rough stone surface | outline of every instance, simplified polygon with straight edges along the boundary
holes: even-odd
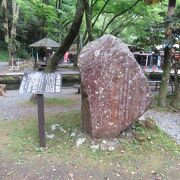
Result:
[[[126,44],[125,44],[120,40],[110,35],[106,35],[90,43],[83,48],[79,56],[79,64],[81,76],[81,88],[82,98],[81,102],[82,116],[82,128],[94,138],[114,137],[120,134],[120,132],[127,128],[140,116],[146,111],[151,102],[152,98],[146,77],[132,54],[129,50]]]
[[[5,96],[6,92],[6,85],[4,84],[0,84],[0,96]]]

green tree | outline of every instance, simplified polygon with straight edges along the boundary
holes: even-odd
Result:
[[[167,91],[170,75],[171,68],[171,64],[173,57],[172,53],[174,41],[173,33],[172,28],[172,16],[174,13],[175,8],[176,4],[176,0],[169,0],[168,5],[167,17],[165,21],[165,41],[164,58],[164,63],[162,79],[160,87],[158,102],[158,105],[162,107],[165,107],[166,105],[166,99]]]
[[[77,35],[78,35],[79,31],[82,21],[85,8],[84,1],[85,0],[78,0],[77,3],[77,7],[73,22],[66,37],[65,38],[58,49],[55,53],[52,58],[49,62],[47,68],[48,71],[55,71],[59,63],[61,58],[62,58],[65,53],[70,47]]]
[[[9,57],[10,60],[14,58],[16,53],[16,45],[17,47],[16,34],[17,24],[19,17],[20,7],[16,0],[12,0],[11,5],[12,9],[13,10],[9,12],[12,12],[12,16],[11,22],[12,20],[11,27],[10,29],[9,26],[9,17],[11,17],[11,16],[8,16],[8,4],[7,0],[3,0],[1,4],[2,11],[3,16],[4,30],[4,38],[6,43],[8,47]]]
[[[172,103],[172,105],[176,107],[180,107],[180,74],[179,76],[178,71],[180,71],[180,58],[178,61],[175,57],[174,64],[173,63],[174,67],[175,84],[175,88],[174,97]],[[173,29],[173,33],[177,44],[179,44],[179,58],[180,56],[180,18],[179,20],[180,14],[180,6],[177,6],[176,10],[177,10],[174,16],[173,21],[174,22]],[[176,53],[175,55],[177,55]]]

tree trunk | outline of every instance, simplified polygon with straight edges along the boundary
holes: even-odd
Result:
[[[79,31],[82,21],[85,7],[84,6],[84,0],[78,0],[77,4],[76,13],[73,22],[69,31],[67,35],[62,43],[55,53],[52,58],[49,62],[47,67],[46,70],[51,72],[56,70],[56,68],[58,65],[60,61],[60,60],[64,55],[67,50],[68,52],[68,50],[76,37],[78,35]]]
[[[175,107],[179,107],[180,109],[180,75],[178,75],[178,70],[180,70],[180,62],[178,59],[176,62],[175,60],[174,69],[175,83],[175,88],[174,97],[172,101],[172,105]]]
[[[176,4],[176,0],[169,0],[167,16],[167,18],[165,26],[165,34],[166,46],[164,52],[164,66],[163,70],[162,81],[160,87],[158,102],[158,105],[162,107],[165,107],[166,105],[166,98],[168,87],[169,80],[170,76],[171,67],[172,53],[173,43],[172,24],[171,17],[174,13],[174,11]]]
[[[7,5],[7,0],[3,0],[1,6],[2,10],[3,22],[4,36],[5,42],[7,45],[8,47],[9,41],[9,35],[8,20]]]
[[[165,48],[164,53],[164,65],[163,70],[162,81],[161,81],[159,94],[158,103],[159,106],[164,107],[166,106],[166,98],[168,87],[169,80],[170,76],[171,66],[171,53],[169,48]]]
[[[77,48],[76,52],[77,54],[76,58],[74,60],[73,67],[76,68],[78,67],[78,54],[79,54],[82,47],[82,40],[79,34],[78,33],[77,40]]]
[[[85,8],[86,22],[87,29],[88,35],[88,41],[92,41],[94,39],[92,34],[92,30],[91,15],[91,11],[89,5],[89,0],[84,0]]]
[[[9,55],[11,60],[14,59],[16,52],[16,29],[19,16],[19,12],[20,10],[19,6],[16,1],[17,0],[13,0],[12,3],[12,8],[13,18],[12,23],[11,34],[9,44]]]

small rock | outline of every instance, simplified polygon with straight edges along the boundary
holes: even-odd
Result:
[[[156,175],[157,173],[157,172],[153,170],[152,169],[151,174]]]
[[[74,132],[72,133],[71,133],[70,137],[75,137],[76,135],[76,133]]]
[[[81,146],[84,141],[85,143],[86,138],[80,138],[76,140],[76,147],[80,147],[80,144]]]
[[[62,127],[59,127],[60,131],[63,131],[61,132],[66,133],[66,129],[65,131]]]
[[[94,150],[98,150],[100,147],[100,145],[98,144],[96,145],[91,145],[90,148]]]
[[[157,127],[156,122],[154,121],[155,120],[149,117],[148,116],[145,120],[145,124],[146,128],[151,129],[156,129]]]
[[[46,137],[50,139],[52,139],[56,136],[53,134],[46,134]]]
[[[74,179],[73,178],[74,174],[73,173],[69,173],[70,178]]]
[[[117,140],[115,139],[110,140],[112,139],[108,140],[103,140],[101,144],[100,142],[100,149],[102,150],[106,150],[113,151],[114,149],[118,147],[118,145],[119,145]]]
[[[138,120],[139,121],[145,121],[146,117],[146,116],[143,115],[139,117]]]
[[[132,176],[138,172],[136,172],[132,171],[131,174]]]
[[[52,125],[51,126],[51,130],[54,131],[57,129],[58,129],[64,133],[66,133],[66,129],[65,131],[59,124],[54,124]]]
[[[109,147],[108,149],[110,150],[108,151],[112,151],[116,148],[114,147]]]
[[[51,130],[53,131],[57,129],[57,128],[61,126],[58,124],[54,124],[52,125],[51,126]]]

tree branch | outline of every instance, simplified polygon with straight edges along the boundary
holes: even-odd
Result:
[[[118,32],[117,32],[113,35],[117,36],[117,33],[118,35],[120,31],[121,32],[128,24],[129,26],[130,21],[131,22],[139,16],[137,15],[131,19],[124,24],[122,27],[122,24]]]
[[[106,1],[102,8],[99,12],[96,18],[92,24],[92,26],[93,28],[95,24],[101,14],[105,8],[109,1],[110,0],[106,0]]]
[[[111,19],[106,26],[104,30],[101,34],[101,35],[104,34],[107,29],[112,22],[118,17],[132,9],[141,1],[143,0],[137,0],[133,5],[128,8],[117,14],[112,18]]]
[[[114,30],[110,32],[110,34],[114,34],[118,29],[122,27],[123,23],[124,23],[133,17],[131,16],[133,15],[129,16],[122,21],[119,26],[114,29]]]
[[[69,31],[67,35],[62,43],[53,56],[52,59],[50,59],[47,67],[46,70],[51,72],[56,70],[56,68],[58,65],[60,61],[60,60],[64,55],[66,51],[68,51],[71,45],[78,34],[79,32],[80,27],[82,22],[84,11],[84,0],[78,0],[77,3],[77,7],[74,19]]]
[[[84,0],[85,11],[86,19],[86,23],[88,35],[88,40],[92,41],[94,39],[92,33],[91,17],[91,13],[89,5],[89,0]]]

